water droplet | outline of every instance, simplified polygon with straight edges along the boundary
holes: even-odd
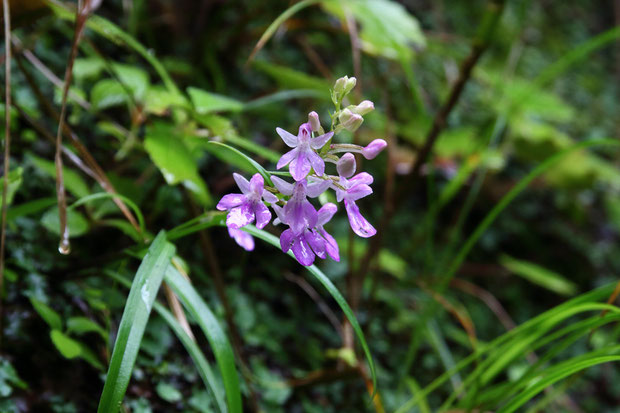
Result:
[[[147,286],[146,284],[142,286],[141,291],[141,297],[146,307],[147,311],[151,312],[150,311],[150,305],[151,307],[150,298],[150,293],[147,288]]]
[[[65,238],[60,241],[58,249],[59,252],[64,255],[68,255],[69,254],[71,250],[69,240]]]

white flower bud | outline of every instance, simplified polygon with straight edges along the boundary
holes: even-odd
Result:
[[[364,100],[359,104],[351,109],[353,112],[363,116],[364,115],[374,110],[374,104],[373,102],[368,100]]]
[[[309,113],[308,118],[308,122],[310,125],[313,132],[318,132],[321,130],[321,126],[319,116],[315,111],[313,111]]]

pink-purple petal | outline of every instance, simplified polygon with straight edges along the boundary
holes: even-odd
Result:
[[[329,222],[333,216],[337,211],[337,206],[332,203],[327,203],[320,208],[317,213],[317,225],[322,226]]]
[[[217,209],[221,211],[228,210],[239,206],[244,203],[246,199],[245,195],[241,194],[227,194],[220,200],[216,206]]]
[[[228,228],[229,236],[234,239],[237,244],[247,251],[253,251],[255,247],[254,239],[251,235],[239,229]]]
[[[237,173],[233,173],[233,177],[242,193],[247,194],[250,190],[250,185],[247,179],[241,175]]]
[[[354,201],[350,201],[345,198],[345,207],[351,227],[356,234],[361,237],[366,238],[370,237],[376,234],[376,230],[361,214],[358,207]]]
[[[271,219],[271,214],[269,210],[265,205],[258,201],[254,206],[254,211],[256,218],[256,228],[260,229],[264,228],[269,222]]]
[[[329,188],[331,184],[331,180],[323,180],[321,181],[315,182],[308,185],[306,192],[306,195],[312,198],[316,198],[324,192]]]
[[[289,170],[292,176],[295,181],[300,181],[306,177],[310,171],[311,167],[310,162],[308,161],[306,153],[296,148],[297,152],[291,162],[290,161]]]
[[[327,133],[319,136],[315,138],[311,139],[310,144],[312,148],[317,149],[317,150],[321,148],[331,139],[334,134],[334,132],[329,132]]]
[[[306,230],[303,235],[302,235],[311,247],[314,253],[321,259],[325,259],[327,255],[325,249],[325,241],[320,235],[313,231]]]
[[[258,173],[257,173],[252,176],[252,177],[249,184],[250,190],[252,192],[260,196],[262,195],[264,188],[264,180],[262,176]]]
[[[338,262],[340,261],[339,254],[339,249],[338,245],[336,241],[331,234],[327,233],[324,228],[319,228],[319,232],[325,241],[325,248],[327,253],[333,260]]]
[[[283,155],[282,156],[279,160],[276,165],[277,169],[280,169],[292,161],[297,155],[299,151],[297,147],[288,152]]]
[[[288,230],[283,231],[280,237],[280,244],[282,249],[285,253],[289,251],[295,239],[295,235],[291,229],[286,229]]]
[[[290,183],[289,183],[280,178],[276,176],[271,176],[271,180],[274,185],[278,190],[278,191],[284,195],[292,195],[294,188],[294,184]]]
[[[322,176],[324,174],[325,168],[325,163],[323,159],[317,154],[312,150],[307,150],[309,151],[305,152],[308,160],[314,170],[314,171],[318,176]]]
[[[347,199],[353,201],[360,199],[369,195],[373,193],[373,191],[371,187],[365,184],[359,184],[354,186],[347,190],[345,197]]]
[[[262,195],[262,199],[266,202],[272,204],[276,204],[274,203],[278,202],[278,198],[273,194],[272,193],[265,190]]]
[[[370,174],[365,172],[361,172],[348,180],[350,187],[353,186],[361,184],[365,184],[369,185],[373,183],[374,179]]]
[[[255,217],[253,208],[250,203],[247,202],[236,208],[231,209],[227,217],[226,223],[229,228],[237,229],[247,225],[253,222]]]
[[[298,144],[298,138],[294,135],[281,128],[277,127],[276,130],[277,134],[281,137],[285,144],[290,147],[296,147]]]
[[[310,246],[303,236],[297,236],[292,246],[292,250],[295,257],[299,263],[305,266],[309,266],[313,264],[315,258],[315,254],[312,251]]]

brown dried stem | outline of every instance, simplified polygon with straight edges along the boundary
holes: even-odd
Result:
[[[3,180],[2,207],[0,245],[0,347],[2,343],[3,310],[2,299],[4,284],[4,256],[6,232],[7,208],[8,180],[10,156],[10,119],[11,97],[11,80],[10,75],[11,53],[11,43],[10,8],[8,0],[3,0],[4,24],[5,50],[5,141],[3,170],[4,176]]]

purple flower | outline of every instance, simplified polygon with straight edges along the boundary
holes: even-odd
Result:
[[[242,193],[240,194],[226,194],[215,207],[220,211],[229,210],[226,223],[228,228],[237,229],[252,223],[256,220],[256,227],[260,229],[264,228],[271,219],[271,214],[267,207],[263,204],[263,200],[272,204],[278,201],[276,196],[264,190],[264,178],[258,173],[253,176],[249,182],[241,175],[234,173],[233,176]]]
[[[362,154],[365,158],[369,160],[373,159],[387,146],[387,142],[382,139],[375,139],[362,149]]]
[[[309,266],[313,264],[316,255],[322,258],[325,258],[325,242],[322,237],[315,232],[305,229],[300,234],[295,234],[293,230],[290,228],[281,233],[280,242],[283,252],[288,252],[291,248],[294,255],[300,264],[305,266]]]
[[[339,249],[335,240],[323,227],[332,217],[337,210],[337,206],[332,203],[326,204],[318,211],[316,225],[313,229],[308,228],[304,229],[301,233],[297,234],[291,229],[284,230],[280,238],[280,243],[283,251],[286,252],[292,250],[295,257],[302,265],[308,266],[314,263],[315,255],[324,260],[328,255],[336,261],[339,261]]]
[[[324,175],[325,165],[323,159],[314,151],[322,148],[331,138],[334,132],[330,132],[315,138],[311,138],[312,131],[309,123],[304,123],[299,128],[298,136],[295,136],[288,132],[280,128],[275,129],[288,147],[295,148],[282,156],[277,164],[277,170],[290,163],[289,168],[291,174],[295,181],[300,181],[306,177],[312,168],[318,176]]]
[[[328,203],[319,209],[317,223],[314,231],[319,234],[324,240],[325,251],[334,261],[339,261],[339,248],[336,240],[322,227],[328,222],[329,222],[337,210],[337,206],[332,203]]]
[[[366,238],[370,237],[376,234],[376,230],[361,214],[355,201],[369,195],[373,192],[369,185],[373,183],[373,177],[366,172],[362,172],[349,179],[340,176],[339,181],[340,186],[345,188],[345,190],[335,187],[338,202],[344,201],[345,207],[351,227],[356,234],[361,237]]]
[[[323,192],[331,185],[331,181],[327,180],[308,184],[307,180],[304,179],[294,184],[289,183],[275,176],[271,176],[272,181],[276,187],[282,194],[292,196],[282,209],[274,208],[280,221],[290,226],[294,234],[300,234],[305,229],[314,227],[318,219],[316,210],[307,199],[307,196],[314,198],[319,196]]]
[[[254,250],[255,245],[253,237],[251,235],[240,229],[234,229],[229,227],[228,230],[230,237],[234,239],[238,245],[245,249],[246,251],[250,251]]]

